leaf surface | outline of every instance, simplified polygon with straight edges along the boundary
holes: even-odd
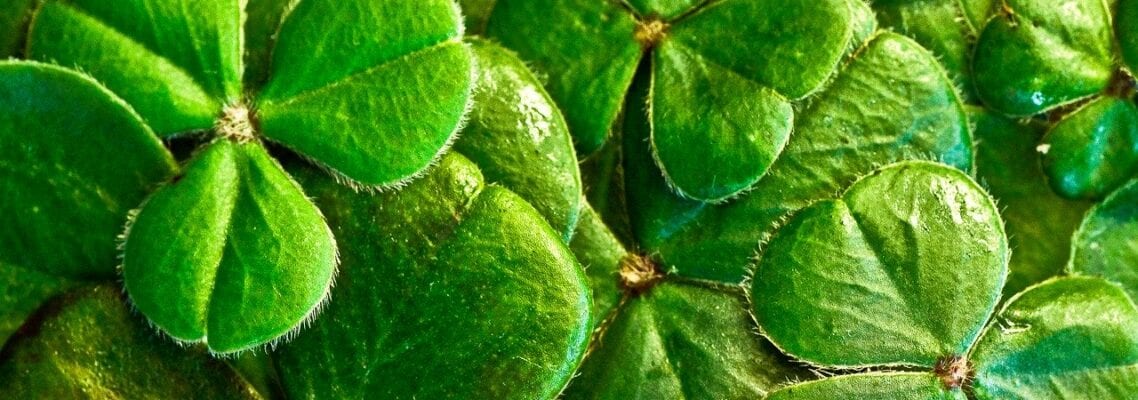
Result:
[[[1121,188],[1090,210],[1074,236],[1069,268],[1075,273],[1101,277],[1120,284],[1132,298],[1138,299],[1138,243],[1135,239],[1138,235],[1138,209],[1134,208],[1138,201],[1138,181],[1133,181]]]
[[[938,377],[929,373],[897,372],[882,372],[847,375],[807,382],[787,387],[768,396],[765,400],[819,400],[868,398],[884,400],[966,400],[967,398],[963,392],[946,390]]]
[[[1042,142],[1047,150],[1043,157],[1043,166],[1055,191],[1065,197],[1092,199],[1102,198],[1134,176],[1138,174],[1138,107],[1132,101],[1110,97],[1100,97],[1068,115],[1052,127]]]

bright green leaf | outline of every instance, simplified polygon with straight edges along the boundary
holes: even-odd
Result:
[[[1108,97],[1100,97],[1071,113],[1052,127],[1042,142],[1046,151],[1043,157],[1043,166],[1055,191],[1064,197],[1093,199],[1103,197],[1138,173],[1138,107],[1132,101]]]
[[[752,285],[755,315],[765,334],[784,351],[810,363],[841,367],[890,364],[933,366],[941,357],[965,354],[998,301],[1007,272],[1008,248],[998,210],[984,191],[964,173],[949,167],[925,162],[905,162],[881,169],[855,183],[838,199],[819,202],[797,213],[763,248]]]
[[[87,76],[52,66],[29,62],[0,62],[0,150],[0,224],[0,262],[63,276],[84,278],[112,276],[117,263],[115,238],[121,233],[129,211],[140,203],[155,185],[173,175],[176,165],[158,139],[122,101]]]
[[[977,179],[985,183],[1001,208],[1001,213],[1005,221],[1011,254],[1008,280],[1004,288],[1005,299],[1032,285],[1059,274],[1067,264],[1073,234],[1091,203],[1063,199],[1052,191],[1040,166],[1036,149],[1042,130],[1038,124],[1022,124],[986,111],[974,110],[972,117],[976,124],[975,134],[977,139]]]
[[[4,387],[4,397],[23,399],[139,398],[250,399],[260,398],[254,390],[227,366],[200,351],[181,348],[161,338],[127,306],[119,288],[109,285],[76,289],[43,306],[6,345],[0,356],[0,387]]]
[[[655,52],[650,116],[652,123],[651,141],[656,159],[668,183],[684,196],[707,201],[721,201],[750,187],[761,178],[785,146],[793,126],[793,111],[790,103],[779,94],[697,54],[683,45],[666,42]]]
[[[1099,279],[1087,278],[1058,278],[1033,287],[1011,299],[976,345],[971,358],[976,367],[973,389],[977,399],[1121,399],[1138,397],[1138,309],[1122,290]]]
[[[849,399],[910,400],[967,400],[964,392],[945,389],[939,378],[933,374],[917,372],[875,372],[870,373],[847,375],[807,382],[787,387],[768,396],[765,400],[816,400]]]
[[[487,35],[519,53],[522,59],[532,62],[535,70],[548,74],[547,89],[566,115],[569,127],[575,138],[578,150],[583,154],[592,154],[609,138],[609,130],[618,117],[626,89],[631,82],[642,52],[640,46],[634,39],[636,21],[629,12],[616,2],[591,0],[498,0],[490,16]]]
[[[1029,116],[1061,106],[1098,93],[1107,87],[1114,72],[1113,38],[1111,30],[1111,17],[1105,0],[1006,0],[1003,14],[992,18],[983,29],[976,45],[974,60],[974,77],[979,97],[990,107],[1005,114],[1017,116]]]
[[[741,281],[757,245],[784,214],[830,196],[880,165],[905,159],[934,158],[962,169],[971,168],[971,139],[966,116],[952,84],[933,56],[912,41],[895,34],[881,33],[865,45],[826,89],[798,114],[795,131],[782,155],[752,191],[727,204],[716,206],[679,199],[671,194],[647,152],[646,128],[633,121],[625,125],[624,160],[630,216],[636,237],[644,250],[658,254],[666,268],[679,274],[734,283]],[[630,108],[643,103],[644,86],[639,95],[630,96]],[[873,105],[872,114],[849,104]]]
[[[1138,210],[1135,206],[1138,202],[1138,181],[1133,181],[1121,188],[1092,209],[1075,234],[1070,266],[1073,273],[1098,276],[1120,284],[1132,298],[1138,299],[1138,230]]]
[[[499,186],[484,186],[482,176],[471,162],[457,155],[447,156],[429,174],[397,193],[385,193],[378,196],[355,193],[305,166],[292,169],[316,198],[339,239],[343,260],[334,298],[320,319],[281,349],[277,362],[287,394],[296,398],[361,397],[394,398],[468,398],[519,399],[554,398],[576,370],[592,326],[588,290],[583,273],[558,234],[543,221],[539,213],[518,196]]]
[[[75,68],[91,74],[132,105],[158,133],[165,136],[210,128],[224,104],[237,101],[241,96],[241,11],[237,0],[188,1],[134,0],[109,2],[101,0],[49,0],[35,17],[28,47],[29,57]]]
[[[602,331],[579,376],[567,390],[565,399],[758,399],[774,388],[792,379],[802,379],[807,375],[784,357],[771,344],[754,335],[754,327],[739,292],[666,282],[639,296],[628,300],[619,310],[618,314]]]
[[[368,186],[398,186],[419,174],[441,155],[455,136],[469,104],[473,81],[471,52],[466,44],[448,42],[408,54],[319,88],[306,91],[289,98],[274,97],[284,88],[273,91],[273,82],[292,82],[288,74],[273,73],[265,96],[258,105],[264,135],[326,166],[345,177]],[[278,47],[276,55],[287,49]],[[279,43],[285,43],[283,32]],[[327,65],[337,64],[328,60]]]
[[[700,0],[627,0],[627,4],[639,15],[643,17],[656,17],[666,20],[670,20],[681,16],[685,13],[694,9],[704,1]]]
[[[472,41],[479,68],[473,99],[474,103],[466,126],[455,145],[456,150],[480,166],[487,180],[504,185],[531,203],[566,240],[570,237],[579,216],[582,201],[581,180],[570,134],[563,117],[538,80],[515,55],[495,44],[481,39]]]
[[[236,352],[275,341],[312,317],[318,305],[326,300],[337,262],[336,243],[317,209],[258,142],[238,144],[224,139],[214,142],[192,159],[182,174],[156,193],[142,206],[126,237],[122,276],[134,305],[169,336],[182,341],[205,342],[214,353]]]

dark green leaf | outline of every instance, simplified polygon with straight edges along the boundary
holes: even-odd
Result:
[[[1020,124],[987,111],[973,110],[972,117],[976,124],[977,152],[977,174],[980,181],[986,183],[991,193],[1001,207],[1001,214],[1005,221],[1011,253],[1008,280],[1004,288],[1005,299],[1034,284],[1059,274],[1067,264],[1071,247],[1071,238],[1091,203],[1063,199],[1052,191],[1039,164],[1036,147],[1043,128],[1035,124]]]
[[[739,293],[678,283],[665,282],[640,296],[629,298],[612,321],[602,331],[579,376],[567,391],[566,399],[757,399],[776,387],[792,379],[800,379],[807,375],[787,360],[772,346],[754,333],[754,326]]]
[[[536,210],[514,194],[498,186],[484,186],[482,176],[471,162],[457,155],[448,156],[426,176],[401,191],[374,196],[356,193],[305,167],[293,169],[326,213],[343,250],[339,283],[324,315],[278,353],[278,365],[287,394],[297,398],[468,398],[519,399],[552,398],[558,394],[576,370],[591,329],[589,291],[581,269],[556,232],[546,224]]]
[[[1138,230],[1138,210],[1135,206],[1138,202],[1138,181],[1131,181],[1092,209],[1087,215],[1075,235],[1070,265],[1070,269],[1075,273],[1099,276],[1122,285],[1132,298],[1138,299]]]
[[[534,70],[549,74],[546,85],[551,95],[564,112],[578,149],[583,154],[591,154],[606,142],[611,127],[620,112],[625,92],[631,81],[641,55],[641,48],[634,38],[637,22],[628,11],[613,1],[581,0],[498,0],[490,17],[486,35],[503,43],[506,47],[519,52],[522,58],[533,63]]]
[[[1138,397],[1138,309],[1122,290],[1099,279],[1087,278],[1058,278],[1033,287],[1011,299],[976,345],[971,359],[976,367],[973,389],[977,399],[1121,399]]]
[[[630,5],[637,14],[643,17],[657,17],[666,20],[670,20],[680,16],[686,12],[692,10],[705,1],[699,0],[627,0],[627,4]]]
[[[721,201],[750,187],[761,178],[785,146],[793,126],[793,111],[790,102],[777,93],[703,57],[681,44],[666,42],[655,52],[650,116],[652,123],[651,143],[654,156],[669,184],[685,197],[709,201]]]
[[[25,46],[26,32],[37,0],[5,0],[4,6],[6,10],[0,14],[0,59],[22,55]]]
[[[1119,0],[1116,6],[1117,12],[1115,16],[1115,21],[1116,35],[1119,41],[1122,54],[1126,62],[1130,67],[1132,71],[1138,71],[1138,1],[1132,0]]]
[[[1138,108],[1132,101],[1108,97],[1100,97],[1068,115],[1052,127],[1043,141],[1046,150],[1043,160],[1044,169],[1050,179],[1051,185],[1057,193],[1070,198],[1102,198],[1138,173]]]
[[[19,399],[104,399],[108,398],[137,399],[255,399],[259,397],[253,389],[222,362],[213,359],[200,351],[181,348],[163,339],[128,309],[119,288],[109,285],[77,289],[51,302],[40,309],[6,345],[0,355],[0,387],[4,387],[4,396]]]
[[[881,169],[855,183],[838,199],[819,202],[797,213],[785,227],[781,227],[762,251],[752,285],[755,315],[765,334],[784,351],[811,363],[843,368],[889,364],[933,366],[940,357],[965,354],[997,303],[1007,272],[1008,247],[996,206],[983,190],[964,173],[946,166],[923,162],[905,162]]]
[[[976,46],[974,62],[975,80],[979,96],[990,107],[1005,114],[1017,116],[1028,116],[1058,107],[1100,92],[1106,88],[1114,72],[1114,56],[1112,46],[1111,17],[1105,0],[1006,0],[1002,14],[990,20],[981,33]]]
[[[176,167],[172,157],[136,114],[123,102],[90,78],[62,68],[29,62],[0,62],[0,150],[0,224],[0,262],[70,277],[113,277],[116,260],[116,236],[121,233],[129,210],[141,203],[152,186],[172,175]]]
[[[246,0],[246,20],[244,26],[245,53],[244,58],[245,65],[244,76],[244,81],[248,90],[258,90],[267,80],[271,59],[271,55],[275,42],[275,38],[281,23],[291,4],[295,4],[294,0]]]
[[[908,400],[967,400],[965,393],[945,389],[939,378],[930,373],[910,372],[877,372],[871,373],[848,375],[808,382],[787,387],[768,396],[765,400],[816,400],[849,399]]]
[[[752,191],[728,204],[716,206],[683,200],[672,195],[654,167],[645,142],[647,129],[634,120],[625,126],[624,153],[630,215],[636,236],[645,250],[659,254],[666,268],[679,274],[734,283],[740,281],[757,245],[784,214],[831,195],[880,165],[899,160],[931,157],[966,170],[972,165],[971,140],[967,119],[953,85],[932,55],[907,38],[883,32],[866,44],[827,88],[798,115],[795,132],[782,155]],[[639,95],[629,96],[630,111],[643,102],[644,84]],[[855,104],[875,107],[873,112],[866,112]]]
[[[47,61],[88,72],[130,103],[159,134],[166,135],[210,128],[224,104],[239,101],[242,95],[241,27],[242,13],[238,0],[175,1],[151,0],[106,1],[102,0],[50,0],[38,12],[30,34],[29,57]]]
[[[239,144],[221,138],[200,152],[177,178],[146,201],[130,228],[124,246],[123,278],[132,302],[158,327],[178,341],[205,342],[214,353],[232,353],[275,341],[311,318],[319,305],[326,300],[337,263],[336,244],[319,211],[258,142]]]
[[[538,80],[515,55],[495,44],[481,39],[472,41],[474,52],[478,60],[479,69],[469,121],[454,149],[478,164],[488,181],[504,185],[531,203],[568,242],[580,213],[582,200],[580,175],[570,135],[563,117]]]
[[[21,326],[28,317],[46,301],[70,287],[76,285],[73,281],[50,275],[34,270],[0,263],[0,344],[5,343],[9,337]]]
[[[623,296],[619,275],[621,262],[630,255],[596,213],[589,206],[582,210],[580,223],[570,245],[572,251],[584,268],[592,290],[594,322],[598,324],[613,313]]]

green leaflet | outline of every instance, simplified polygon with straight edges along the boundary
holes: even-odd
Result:
[[[619,274],[622,260],[630,255],[592,208],[586,205],[582,212],[580,222],[570,244],[570,248],[584,268],[588,278],[593,298],[593,313],[595,323],[600,324],[611,315],[621,301],[623,294],[620,283]]]
[[[551,225],[567,242],[577,222],[582,203],[580,174],[570,135],[563,116],[546,93],[537,77],[514,54],[486,40],[473,39],[472,46],[479,68],[469,120],[455,145],[456,150],[480,166],[487,179],[505,186],[525,199],[539,211]]]
[[[944,388],[939,378],[930,373],[908,372],[889,372],[887,373],[870,373],[841,376],[809,382],[788,387],[771,394],[765,400],[815,400],[872,398],[877,399],[922,400],[967,400],[965,394],[960,391],[949,391]]]
[[[956,79],[968,101],[976,101],[975,88],[972,81],[971,60],[973,46],[979,31],[993,8],[994,0],[879,0],[871,3],[883,26],[895,29],[899,32],[913,38],[939,57],[949,74]]]
[[[157,326],[178,341],[205,342],[212,352],[231,354],[277,339],[312,317],[318,305],[326,300],[337,262],[336,243],[318,210],[307,200],[300,188],[257,142],[241,144],[219,139],[195,156],[181,175],[148,199],[130,226],[124,247],[123,280],[133,303]]]
[[[1004,13],[992,19],[983,29],[977,42],[974,59],[974,71],[979,96],[989,107],[1006,114],[1016,116],[1030,116],[1098,93],[1106,88],[1114,72],[1114,58],[1112,46],[1111,15],[1105,0],[1064,0],[1060,1],[1026,0],[1007,0]]]
[[[965,113],[951,83],[933,56],[910,40],[895,34],[879,33],[861,48],[823,92],[816,95],[810,105],[798,113],[794,134],[771,170],[750,192],[727,204],[715,205],[683,200],[671,194],[652,162],[645,141],[647,127],[635,118],[628,118],[624,127],[624,169],[628,206],[634,234],[643,250],[658,257],[665,269],[686,276],[735,283],[741,281],[757,245],[783,215],[831,195],[881,164],[907,159],[934,158],[966,170],[972,165],[971,138]],[[630,111],[642,103],[648,83],[642,81],[629,97]],[[849,104],[872,104],[877,111],[869,114]]]
[[[1132,181],[1108,197],[1089,212],[1074,236],[1069,267],[1072,273],[1098,276],[1120,284],[1132,298],[1138,299],[1138,242],[1133,238],[1138,237],[1138,210],[1134,209],[1138,201],[1138,181]]]
[[[5,396],[24,399],[105,398],[184,398],[207,399],[260,399],[253,389],[224,364],[199,351],[190,351],[167,342],[153,333],[152,329],[134,315],[125,304],[119,288],[107,285],[75,289],[43,306],[5,346],[0,356],[0,386],[5,387]]]
[[[1100,97],[1073,112],[1054,125],[1043,140],[1043,145],[1047,150],[1043,158],[1043,165],[1054,190],[1062,196],[1070,198],[1100,198],[1138,174],[1138,107],[1132,101],[1110,97]]]
[[[51,62],[91,74],[134,107],[158,134],[165,136],[210,128],[224,103],[238,100],[241,94],[240,77],[239,19],[237,1],[211,0],[202,2],[142,0],[126,2],[107,2],[99,0],[51,0],[41,7],[35,18],[28,43],[28,57]]]
[[[792,379],[801,379],[808,375],[788,361],[769,344],[754,335],[753,328],[738,290],[699,286],[681,282],[665,282],[641,295],[628,298],[600,331],[579,376],[567,390],[565,399],[627,399],[631,398],[662,399],[686,398],[693,399],[729,399],[760,398],[768,391]]]
[[[582,271],[556,232],[543,222],[537,211],[511,192],[496,185],[486,186],[477,168],[465,158],[455,155],[446,157],[431,173],[399,192],[372,196],[356,193],[305,167],[292,168],[321,205],[341,243],[343,261],[334,301],[319,320],[280,350],[277,362],[287,394],[295,397],[466,398],[555,398],[576,370],[591,328],[589,293]]]
[[[88,77],[56,67],[32,62],[11,61],[0,63],[0,161],[0,223],[0,262],[72,278],[104,278],[113,276],[116,263],[116,237],[121,231],[129,210],[137,206],[155,185],[173,175],[176,166],[173,159],[150,130],[126,104]]]
[[[626,92],[639,62],[652,63],[653,86],[648,113],[628,117],[650,119],[652,153],[668,182],[680,195],[708,202],[721,202],[742,192],[760,179],[780,152],[789,135],[793,112],[786,99],[800,99],[818,90],[832,74],[854,35],[853,9],[843,0],[786,3],[770,0],[739,0],[701,3],[697,8],[693,1],[636,1],[628,8],[617,2],[583,1],[563,2],[519,0],[500,0],[491,13],[487,34],[535,62],[538,69],[550,73],[549,92],[565,111],[581,153],[591,154],[603,145],[628,96]],[[552,28],[544,20],[556,21]]]
[[[300,0],[245,0],[247,3],[245,7],[246,18],[243,28],[245,44],[244,65],[244,75],[243,80],[248,90],[259,90],[263,85],[268,77],[272,51],[276,42],[275,37],[278,32],[281,22],[290,7]]]
[[[1044,130],[1037,124],[1022,124],[980,109],[972,109],[972,118],[976,125],[975,132],[977,143],[977,176],[979,181],[984,182],[999,205],[1006,227],[1011,254],[1008,279],[1003,291],[1005,299],[1036,283],[1043,281],[1062,272],[1069,258],[1073,234],[1091,203],[1064,199],[1055,194],[1050,188],[1038,161],[1037,143]]]
[[[941,356],[964,354],[997,303],[1007,272],[1008,250],[1001,219],[993,201],[966,174],[946,166],[921,162],[905,162],[881,169],[855,183],[838,199],[818,202],[798,212],[787,225],[780,228],[763,248],[752,283],[755,316],[764,332],[782,351],[813,364],[851,368],[866,364],[933,365]],[[824,340],[836,334],[841,340]]]
[[[1101,280],[1088,278],[1059,278],[1037,285],[1011,299],[973,350],[972,358],[977,367],[973,386],[978,399],[1034,398],[1133,398],[1138,395],[1138,310],[1122,290]]]
[[[33,9],[36,4],[36,0],[5,0],[5,12],[0,13],[0,59],[19,56],[23,54],[26,30],[30,21]]]
[[[888,166],[852,185],[840,199],[820,202],[798,213],[767,245],[761,257],[752,288],[756,317],[765,334],[779,347],[823,368],[873,368],[885,371],[841,376],[788,387],[770,396],[775,399],[868,397],[887,399],[960,398],[967,392],[982,400],[1012,398],[1131,398],[1138,394],[1138,309],[1122,290],[1100,279],[1080,277],[1053,278],[1016,295],[989,321],[1006,269],[1004,237],[993,203],[967,176],[946,166],[909,162]],[[862,272],[862,279],[842,278],[846,271]],[[920,262],[927,255],[936,260],[935,266]],[[898,366],[907,369],[903,375],[888,371]],[[882,228],[903,227],[905,234]],[[898,247],[892,243],[910,243],[912,247]]]

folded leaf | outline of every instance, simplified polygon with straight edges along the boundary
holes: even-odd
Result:
[[[62,68],[30,62],[2,62],[0,69],[0,198],[0,256],[0,262],[33,269],[50,274],[75,278],[111,277],[117,263],[115,238],[121,232],[129,210],[140,204],[153,186],[173,175],[176,165],[155,135],[126,104],[90,78]]]
[[[200,351],[181,348],[160,338],[126,305],[120,289],[111,285],[77,288],[42,307],[6,345],[0,356],[0,382],[6,396],[23,399],[128,398],[259,399],[259,395],[227,366]]]
[[[1138,173],[1138,107],[1130,100],[1101,96],[1068,115],[1052,127],[1042,142],[1047,150],[1043,157],[1043,166],[1055,191],[1064,197],[1093,199],[1103,197]]]
[[[224,139],[213,142],[192,159],[184,172],[145,202],[127,233],[123,261],[123,279],[133,304],[159,328],[176,340],[205,343],[213,353],[233,353],[277,340],[310,319],[327,297],[337,262],[335,242],[319,211],[258,142],[236,143]]]
[[[922,162],[905,162],[886,167],[856,182],[837,200],[821,201],[797,213],[788,224],[778,230],[762,251],[752,283],[755,316],[765,334],[782,350],[804,361],[827,366],[851,368],[867,365],[900,364],[932,367],[941,357],[965,354],[998,301],[1007,273],[1008,247],[996,206],[983,190],[964,173],[946,166]]]
[[[555,397],[572,376],[582,356],[591,327],[589,292],[583,273],[558,234],[546,224],[536,210],[510,191],[496,186],[485,186],[477,167],[459,155],[446,156],[432,172],[401,191],[377,196],[353,192],[306,166],[292,168],[327,215],[343,251],[336,297],[319,320],[279,350],[277,362],[287,395],[298,398],[359,397],[398,398],[465,398],[530,399]]]
[[[978,95],[989,107],[1006,114],[1016,116],[1029,116],[1061,106],[1098,93],[1107,87],[1114,72],[1113,39],[1111,29],[1111,16],[1105,0],[1006,0],[1003,14],[993,18],[983,29],[976,44],[973,64]]]

